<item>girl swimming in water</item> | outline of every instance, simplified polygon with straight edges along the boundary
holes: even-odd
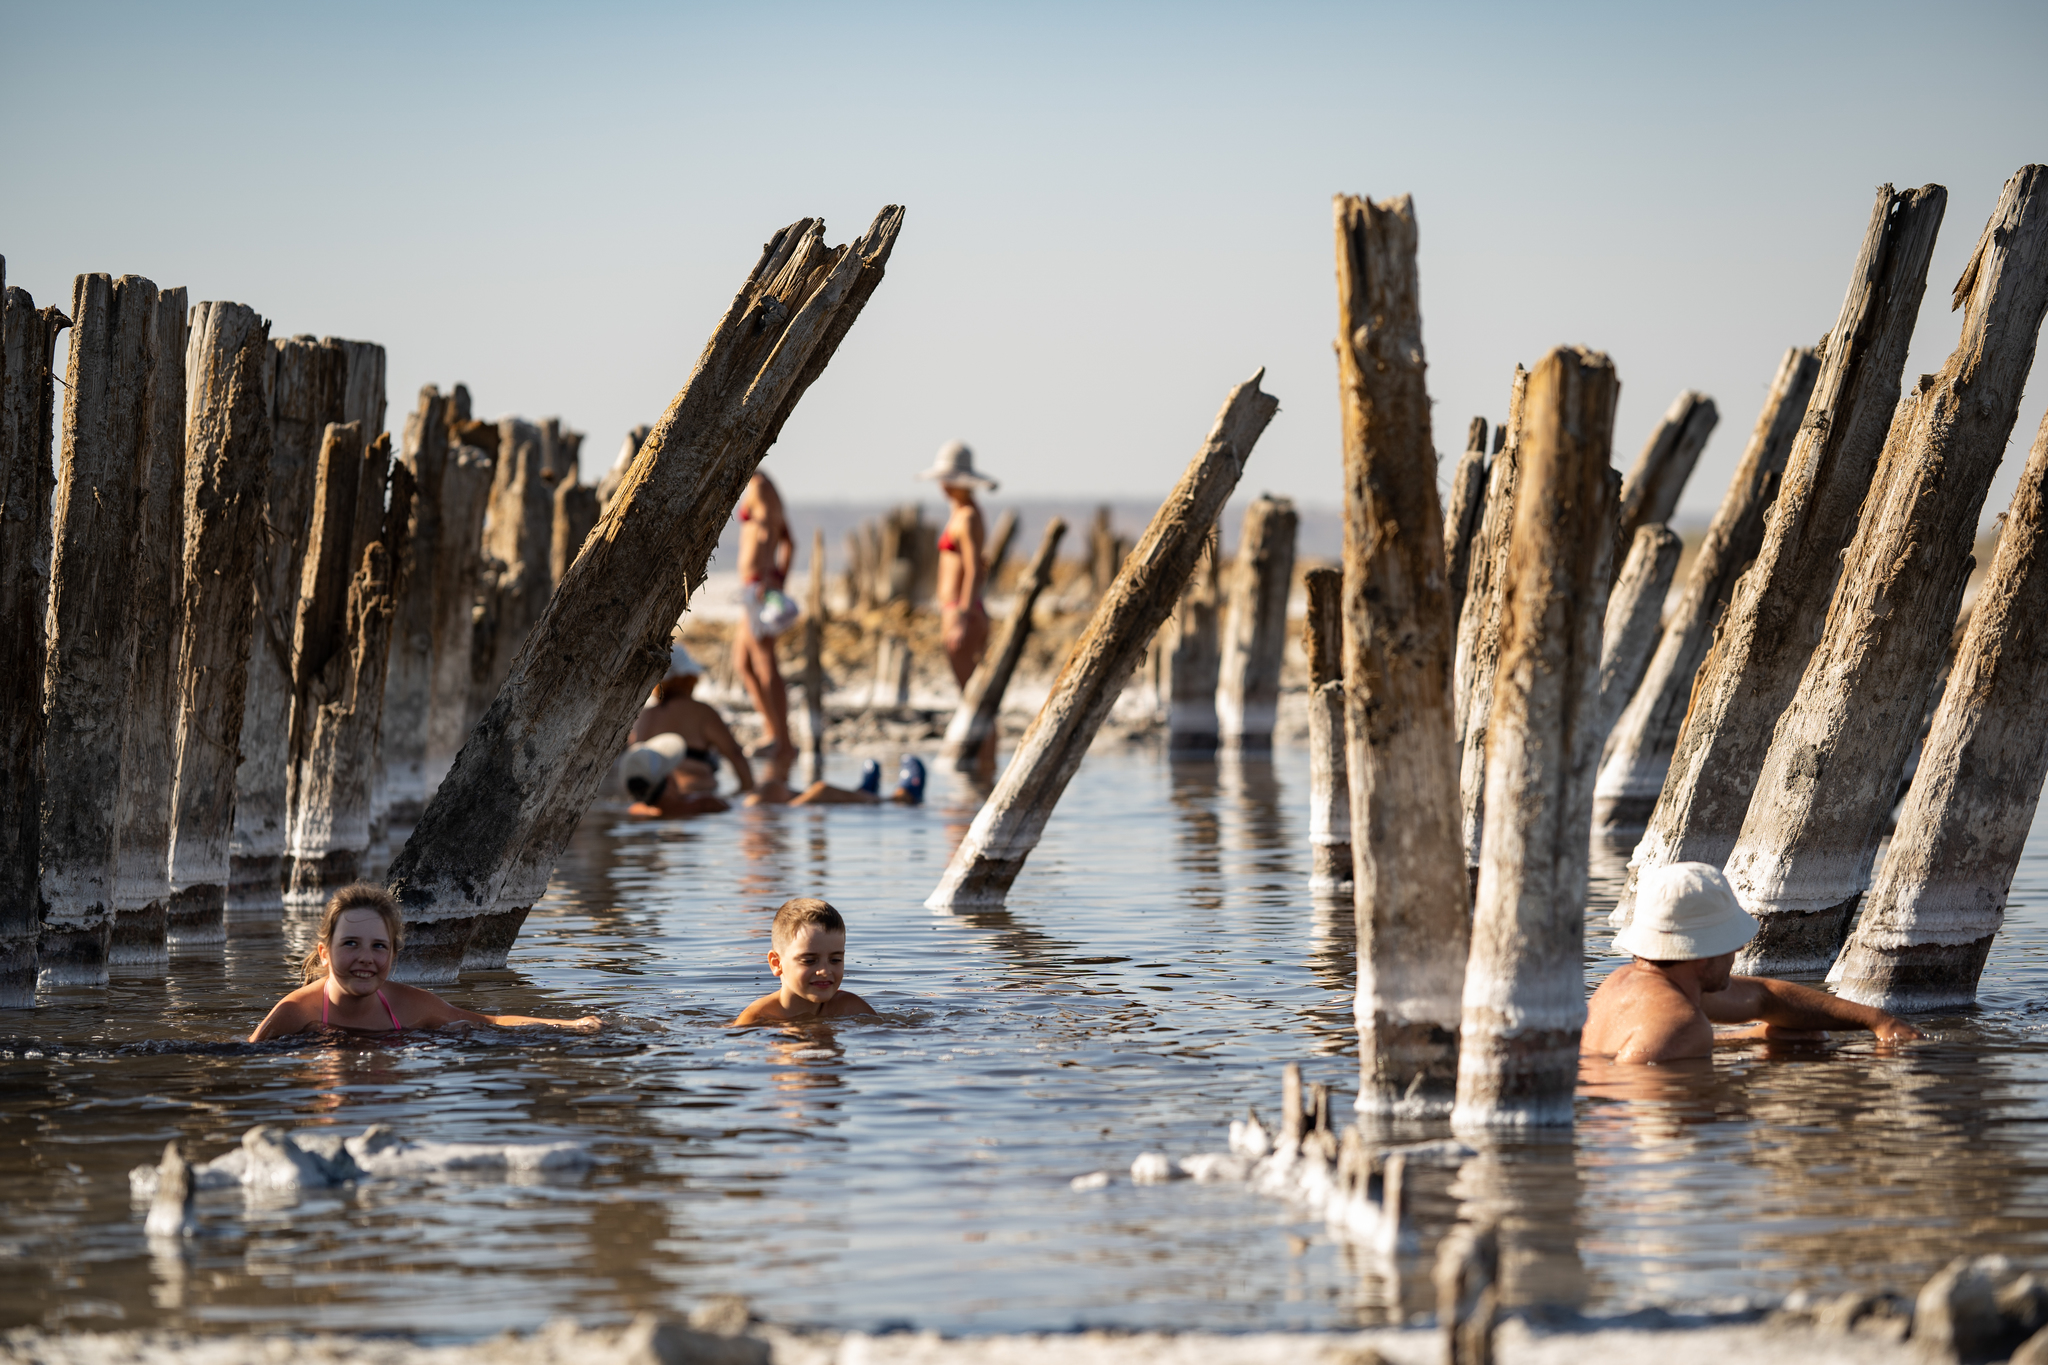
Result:
[[[509,1015],[489,1016],[453,1006],[426,990],[387,981],[402,939],[402,919],[396,901],[385,889],[365,883],[342,888],[328,903],[321,922],[318,941],[302,962],[306,984],[280,1000],[249,1038],[253,1043],[318,1027],[334,1027],[354,1032],[403,1034],[406,1029],[424,1030],[456,1022],[512,1027],[536,1025],[595,1032],[602,1022],[594,1016],[565,1020]]]

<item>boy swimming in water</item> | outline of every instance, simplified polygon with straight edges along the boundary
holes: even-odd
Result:
[[[800,896],[787,901],[775,912],[768,963],[781,981],[779,990],[764,996],[747,1006],[729,1027],[776,1023],[803,1023],[819,1019],[876,1013],[872,1006],[853,993],[839,989],[844,975],[846,928],[839,911],[823,900]]]
[[[420,1030],[461,1022],[508,1027],[539,1025],[588,1032],[597,1030],[602,1022],[594,1016],[565,1020],[510,1015],[489,1016],[456,1007],[425,990],[388,981],[389,972],[402,941],[402,919],[396,900],[381,887],[361,883],[341,889],[330,901],[323,916],[316,945],[304,958],[302,972],[307,984],[282,998],[248,1039],[253,1043],[318,1027],[401,1035],[408,1028]]]

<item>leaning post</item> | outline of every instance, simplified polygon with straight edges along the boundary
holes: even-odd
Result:
[[[1449,498],[1444,508],[1444,550],[1452,619],[1455,624],[1461,616],[1470,570],[1472,550],[1484,512],[1489,466],[1487,455],[1488,426],[1485,417],[1473,417],[1468,426],[1468,443],[1451,476]]]
[[[942,759],[957,771],[973,772],[988,737],[996,732],[1003,699],[1031,633],[1034,607],[1051,580],[1052,567],[1068,525],[1057,515],[1049,520],[1041,544],[1019,583],[1014,606],[1000,639],[971,676],[944,737]]]
[[[1712,398],[1688,389],[1679,394],[1649,438],[1624,480],[1621,496],[1620,544],[1630,545],[1641,526],[1668,523],[1700,455],[1719,418]]]
[[[1598,729],[1605,735],[1642,680],[1660,633],[1661,610],[1683,548],[1681,538],[1662,523],[1638,527],[1609,598],[1604,629],[1597,718]]]
[[[1346,755],[1345,693],[1343,683],[1343,615],[1342,574],[1338,570],[1319,568],[1306,572],[1307,611],[1304,622],[1303,644],[1309,674],[1310,823],[1311,893],[1320,896],[1349,895],[1353,886],[1354,865]]]

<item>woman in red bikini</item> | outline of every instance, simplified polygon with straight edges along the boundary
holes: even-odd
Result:
[[[302,963],[306,984],[280,1000],[249,1038],[255,1042],[317,1028],[402,1035],[406,1028],[421,1030],[459,1022],[510,1027],[539,1025],[591,1032],[602,1024],[594,1015],[571,1021],[511,1015],[489,1016],[458,1008],[419,988],[389,982],[387,977],[401,941],[402,921],[398,905],[386,890],[367,883],[342,888],[329,902],[321,923],[318,942]]]
[[[998,486],[996,481],[975,471],[970,447],[954,440],[939,452],[932,467],[918,476],[938,481],[952,505],[946,524],[938,539],[937,593],[942,617],[942,647],[958,683],[963,690],[986,650],[990,628],[983,597],[986,584],[986,527],[975,497],[977,485],[992,491]],[[977,772],[985,778],[993,775],[996,736],[991,731],[977,760]]]

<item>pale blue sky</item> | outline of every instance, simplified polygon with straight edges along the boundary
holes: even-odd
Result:
[[[1415,194],[1437,448],[1455,452],[1471,414],[1502,415],[1511,367],[1563,342],[1608,350],[1623,380],[1615,462],[1624,466],[1679,388],[1709,391],[1723,415],[1681,516],[1710,515],[1784,346],[1815,341],[1833,321],[1876,184],[1944,183],[1952,196],[1908,373],[1938,368],[1957,338],[1947,295],[2007,175],[2048,155],[2048,7],[2039,4],[1619,6],[935,6],[6,5],[0,100],[0,245],[10,281],[61,304],[77,271],[131,272],[260,308],[280,335],[300,331],[373,339],[389,347],[393,427],[421,383],[468,381],[481,414],[557,414],[588,434],[584,467],[595,478],[630,425],[659,415],[769,232],[814,212],[842,242],[888,201],[909,210],[888,278],[769,460],[796,499],[916,496],[908,476],[957,435],[1018,495],[1160,495],[1189,458],[1228,386],[1263,364],[1282,407],[1245,482],[1319,504],[1339,499],[1330,193]],[[2002,509],[2048,393],[2039,365],[1986,517]]]

